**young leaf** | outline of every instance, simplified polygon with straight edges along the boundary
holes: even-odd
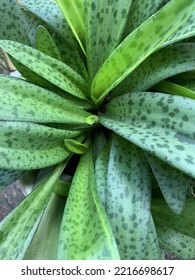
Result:
[[[72,139],[65,139],[65,142],[64,140],[66,148],[73,153],[80,154],[85,154],[87,152],[88,148],[88,146],[79,142],[79,141]]]
[[[182,212],[186,201],[187,185],[187,175],[182,172],[168,165],[161,161],[157,158],[147,153],[146,152],[146,156],[156,179],[164,197],[168,205],[174,213],[179,214]]]
[[[92,155],[91,149],[84,155],[82,155],[72,182],[65,208],[64,214],[62,222],[58,250],[58,259],[78,259],[120,259],[112,231],[102,205],[96,193],[96,188]]]
[[[0,169],[26,170],[37,169],[57,164],[58,163],[69,157],[70,153],[64,146],[64,139],[74,137],[79,135],[81,133],[78,131],[68,131],[52,128],[42,125],[32,123],[20,122],[8,122],[0,121]]]
[[[39,51],[27,46],[21,44],[16,42],[4,40],[0,40],[0,46],[10,55],[15,59],[28,68],[51,83],[63,90],[68,92],[73,95],[82,99],[87,99],[87,94],[88,90],[87,83],[80,75],[67,65],[53,58],[46,55]]]
[[[87,56],[89,73],[92,80],[105,60],[116,47],[121,37],[121,34],[124,28],[132,1],[130,0],[118,0],[114,1],[106,0],[97,0],[99,1],[91,0],[86,0],[85,3],[85,14],[86,36],[86,50]]]
[[[54,58],[58,60],[61,60],[61,56],[57,47],[55,43],[55,42],[50,34],[47,29],[43,26],[39,25],[37,28],[36,37],[36,49],[44,53],[49,56]]]
[[[194,199],[189,199],[186,201],[186,205],[183,212],[179,216],[171,211],[163,200],[154,200],[152,204],[152,212],[159,240],[162,247],[171,252],[177,256],[186,259],[194,259],[195,255],[195,232],[194,230],[195,226],[195,222],[193,212],[194,214],[195,208]]]
[[[161,46],[164,41],[191,15],[194,5],[194,1],[192,0],[187,1],[179,0],[172,0],[154,15],[153,15],[129,35],[111,54],[98,71],[93,81],[91,88],[91,95],[95,102],[98,103],[102,102],[107,93],[111,90],[128,75],[152,53]]]
[[[29,196],[4,219],[0,224],[0,259],[6,259],[11,260],[22,259],[29,246],[30,243],[34,235],[41,218],[44,209],[52,192],[54,186],[56,182],[64,168],[65,163],[61,163],[63,164],[58,165],[52,174],[32,192]]]
[[[67,1],[61,0],[56,0],[64,15],[72,31],[79,43],[84,53],[85,53],[85,33],[84,14],[84,4],[83,0],[73,0],[75,1],[69,0],[65,0]]]
[[[0,0],[0,38],[9,39],[7,40],[12,40],[23,43],[27,45],[30,45],[30,41],[28,35],[28,34],[24,27],[24,19],[20,10],[20,9],[16,0],[8,0],[10,1],[4,0]]]
[[[106,114],[100,113],[99,120],[104,126],[149,152],[163,161],[195,178],[195,125],[194,121],[195,103],[193,99],[161,93],[147,92],[125,94],[124,96],[114,98],[109,104],[105,106]]]
[[[105,209],[110,221],[116,241],[118,246],[121,259],[145,259],[147,240],[147,234],[149,229],[151,189],[150,180],[150,171],[148,163],[143,152],[137,147],[126,140],[115,134],[111,146],[108,167],[106,193]]]
[[[195,99],[195,91],[193,91],[187,88],[173,83],[165,80],[166,81],[162,81],[154,86],[152,89],[156,91],[158,91],[172,94],[181,96],[188,97],[192,99]]]
[[[65,199],[53,193],[51,196],[42,216],[39,224],[30,244],[27,250],[23,259],[30,260],[56,260],[57,256],[58,241],[61,221],[63,213],[65,203]]]
[[[159,82],[165,79],[184,72],[194,70],[195,68],[195,43],[188,44],[181,44],[170,46],[157,52],[156,52],[149,57],[139,66],[120,84],[112,91],[112,97],[118,96],[128,92],[145,91],[147,90]]]
[[[3,76],[0,76],[1,87],[0,90],[0,97],[1,101],[0,106],[0,120],[21,121],[31,122],[46,123],[56,123],[71,124],[72,128],[76,126],[81,126],[88,127],[92,125],[86,123],[86,117],[92,117],[93,115],[79,108],[72,103],[65,99],[57,95],[52,92],[32,84],[20,79]]]

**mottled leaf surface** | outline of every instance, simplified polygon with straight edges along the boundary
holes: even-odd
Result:
[[[193,11],[192,15],[179,27],[177,31],[170,36],[162,45],[162,47],[164,47],[168,45],[172,44],[185,39],[188,38],[195,36],[195,5],[194,3]]]
[[[133,0],[125,29],[122,37],[123,39],[129,35],[129,34],[146,20],[152,15],[158,11],[161,6],[165,4],[165,1],[163,0],[153,0],[149,2],[148,0]],[[168,2],[170,0],[166,1]]]
[[[124,28],[127,18],[131,4],[131,0],[114,0],[116,1],[108,0],[97,0],[99,1],[91,0],[86,0],[85,3],[85,14],[86,36],[86,50],[88,63],[88,67],[89,73],[92,79],[93,79],[96,73],[105,60],[107,58],[117,45],[121,37],[121,34]]]
[[[195,66],[195,44],[181,44],[170,46],[155,53],[150,56],[138,67],[120,84],[112,91],[112,96],[118,96],[128,92],[143,91],[147,90],[159,82],[165,79],[184,72],[194,70]]]
[[[56,182],[64,168],[64,163],[57,167],[53,173],[30,194],[27,198],[6,217],[0,224],[0,259],[5,260],[11,260],[22,259],[33,237],[41,218],[44,209],[48,201],[48,199]]]
[[[24,19],[21,12],[16,0],[8,0],[10,1],[4,0],[0,0],[0,36],[1,40],[2,38],[10,40],[14,40],[28,45],[30,44],[30,42],[27,31],[25,30],[24,23]]]
[[[156,156],[163,161],[193,177],[195,177],[195,125],[194,119],[195,105],[195,100],[179,96],[175,96],[167,94],[159,93],[142,92],[142,93],[137,92],[114,98],[105,108],[106,112],[105,114],[101,113],[99,119],[104,126],[112,130],[123,137]]]
[[[195,206],[194,199],[189,199],[186,201],[186,205],[183,212],[179,215],[173,213],[167,206],[164,201],[158,200],[154,200],[152,207],[152,212],[159,240],[162,247],[183,259],[195,259],[195,230],[194,232],[195,224],[194,216],[193,214],[195,210]]]
[[[25,255],[23,259],[28,260],[56,260],[57,256],[58,241],[61,221],[63,213],[65,202],[64,198],[52,193],[52,194],[42,216],[39,224]]]
[[[64,141],[65,138],[69,138],[77,136],[80,133],[77,131],[68,131],[52,128],[42,125],[32,123],[20,122],[8,122],[0,121],[0,168],[3,169],[24,170],[37,169],[45,167],[56,164],[62,161],[67,158],[71,153],[65,148]]]
[[[61,226],[58,254],[58,259],[97,259],[101,260],[108,259],[120,259],[118,252],[110,225],[103,207],[96,192],[96,186],[94,174],[94,169],[92,156],[92,152],[90,149],[86,154],[82,156],[79,163],[71,185],[68,198],[66,204],[63,218]]]
[[[76,72],[72,68],[65,64],[51,57],[46,55],[39,51],[32,48],[16,42],[4,40],[0,40],[0,46],[10,55],[17,60],[22,64],[27,67],[31,70],[51,83],[63,90],[68,92],[73,95],[82,99],[86,99],[88,89],[87,88],[87,82]]]
[[[91,95],[95,102],[101,102],[108,92],[118,84],[149,56],[153,52],[185,21],[191,15],[194,4],[193,0],[187,2],[182,0],[173,0],[165,6],[147,20],[130,34],[111,54],[98,71],[93,81],[91,88]]]
[[[89,127],[86,122],[87,117],[91,116],[91,114],[79,108],[70,102],[52,92],[22,80],[16,78],[12,78],[4,76],[0,76],[1,87],[0,90],[0,120],[19,121],[33,122],[44,123],[62,123],[75,125],[80,126]]]
[[[185,203],[186,199],[187,187],[187,175],[177,169],[174,168],[169,165],[166,164],[157,158],[152,156],[151,154],[147,154],[147,158],[152,170],[155,177],[166,201],[171,210],[175,212],[176,214],[180,214],[183,210]]]
[[[8,170],[0,169],[0,190],[1,190],[17,180],[21,177],[26,173],[26,171],[14,170]]]
[[[113,139],[111,147],[108,166],[105,209],[110,221],[116,241],[118,246],[121,259],[145,259],[146,255],[147,235],[149,228],[151,187],[150,182],[150,171],[148,163],[142,150],[119,136],[115,135]]]

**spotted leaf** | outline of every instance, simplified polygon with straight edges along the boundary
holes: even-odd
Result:
[[[112,142],[109,158],[107,178],[105,209],[110,221],[116,241],[118,246],[121,259],[145,259],[147,239],[147,234],[149,226],[150,212],[150,198],[151,194],[150,177],[150,171],[149,166],[143,152],[137,147],[119,136],[115,135]]]
[[[69,102],[65,99],[47,90],[24,81],[16,78],[12,78],[4,76],[0,76],[1,85],[0,92],[0,120],[19,121],[33,122],[44,123],[62,123],[67,125],[71,125],[71,128],[82,127],[82,126],[86,128],[91,126],[86,123],[86,118],[92,116],[91,114],[80,109],[71,102]]]
[[[170,251],[175,255],[183,259],[195,259],[195,232],[194,230],[195,226],[195,222],[193,212],[194,214],[195,208],[194,199],[189,199],[186,201],[186,205],[183,212],[179,215],[175,214],[169,209],[164,201],[160,200],[154,200],[152,204],[152,211],[155,224],[160,244],[165,250]]]
[[[195,125],[194,121],[195,101],[191,99],[183,97],[160,93],[140,92],[142,93],[136,92],[137,93],[126,94],[120,97],[115,98],[105,107],[106,113],[104,114],[100,114],[99,120],[103,125],[157,157],[163,161],[193,177],[195,177]]]
[[[91,95],[96,103],[101,102],[109,91],[113,89],[118,84],[126,77],[165,41],[182,23],[186,21],[188,17],[192,14],[194,4],[193,0],[187,2],[182,0],[172,0],[154,15],[153,15],[129,35],[111,54],[98,71],[93,81],[91,88]]]
[[[4,0],[0,0],[0,38],[8,39],[9,40],[14,40],[28,45],[31,43],[30,42],[27,31],[25,30],[24,23],[24,19],[21,12],[16,0],[8,0],[10,1]]]
[[[147,154],[147,158],[152,169],[154,175],[156,179],[164,197],[168,205],[176,214],[180,214],[183,210],[186,201],[187,185],[187,175],[182,172],[168,165],[161,161],[157,158],[149,154]]]
[[[64,163],[58,166],[57,166],[53,173],[42,183],[17,207],[0,223],[0,259],[14,260],[23,258],[32,239],[34,235],[42,216],[43,211],[46,206],[55,184],[60,175],[64,168],[65,164]]]
[[[65,208],[64,214],[61,226],[58,254],[58,259],[102,259],[120,259],[113,234],[108,220],[103,207],[96,192],[96,187],[92,155],[91,149],[84,155],[82,155],[76,171],[73,178]]]
[[[23,176],[26,172],[27,171],[9,170],[0,169],[0,190],[1,190],[17,180]]]
[[[20,122],[0,121],[0,169],[26,170],[37,169],[57,164],[58,163],[69,157],[70,153],[65,147],[64,143],[64,139],[74,137],[78,135],[80,131],[74,131],[64,130],[52,128],[42,125],[32,123]]]
[[[13,41],[4,40],[0,40],[0,46],[10,55],[15,59],[28,68],[40,76],[61,89],[73,95],[82,99],[86,99],[87,94],[88,90],[87,87],[87,83],[80,75],[67,65],[53,58],[46,55],[39,51],[32,48]]]
[[[147,90],[159,82],[165,79],[184,72],[194,70],[195,68],[195,44],[181,44],[170,46],[157,52],[156,52],[149,57],[138,67],[120,84],[112,91],[112,96],[118,96],[128,92],[143,91]]]
[[[101,0],[97,1],[93,0],[86,0],[85,3],[85,13],[86,35],[86,50],[88,62],[88,67],[91,78],[93,78],[98,70],[105,60],[115,48],[119,42],[122,32],[124,28],[132,1],[126,0],[118,0],[114,1],[110,0]]]

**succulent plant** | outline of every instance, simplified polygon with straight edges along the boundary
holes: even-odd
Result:
[[[17,78],[0,75],[0,190],[17,180],[34,172],[34,186],[32,192],[7,216],[0,222],[0,259],[164,259],[164,250],[168,250],[180,258],[189,259],[195,258],[194,180],[195,175],[195,0],[97,0],[58,0],[54,1],[40,0],[0,0],[0,46],[9,56],[21,76]]]

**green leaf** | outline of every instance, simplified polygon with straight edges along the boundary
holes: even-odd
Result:
[[[51,83],[63,90],[68,92],[73,95],[82,99],[86,99],[87,94],[88,90],[87,83],[80,75],[67,65],[53,58],[46,55],[39,51],[27,46],[21,44],[16,42],[4,40],[0,40],[0,46],[10,55],[17,60],[22,64],[27,67],[31,70]]]
[[[149,154],[146,154],[146,156],[156,179],[164,197],[167,203],[171,210],[177,214],[180,214],[183,210],[185,203],[186,199],[187,187],[187,175],[182,172],[166,164],[157,158]]]
[[[157,52],[156,52],[149,57],[138,67],[120,84],[111,92],[113,97],[121,95],[128,92],[144,91],[147,90],[159,82],[169,77],[185,72],[195,69],[195,44],[181,44],[170,46]]]
[[[78,136],[80,132],[78,131],[69,131],[52,128],[42,125],[32,123],[20,122],[8,122],[0,121],[0,169],[27,170],[33,169],[37,169],[50,166],[58,163],[69,157],[70,153],[65,147],[64,143],[64,139]]]
[[[154,86],[152,89],[156,91],[158,91],[172,94],[182,96],[188,97],[192,99],[195,99],[195,91],[193,91],[187,88],[173,83],[165,80],[166,81],[162,81]]]
[[[95,161],[101,152],[103,148],[106,144],[107,142],[106,137],[103,130],[102,129],[102,128],[99,129],[97,128],[96,127],[95,134],[93,145],[93,159],[94,157]]]
[[[94,116],[89,113],[82,110],[67,100],[57,95],[52,92],[32,84],[20,79],[3,76],[0,76],[1,87],[0,90],[0,120],[21,121],[31,122],[48,123],[61,123],[65,124],[70,125],[72,129],[76,127],[91,127],[92,124],[87,124],[86,118]]]
[[[145,259],[147,240],[147,234],[149,226],[150,212],[150,198],[151,194],[150,175],[150,171],[148,163],[143,152],[137,147],[126,140],[116,135],[115,135],[112,142],[109,159],[108,168],[107,179],[106,194],[105,210],[109,218],[118,247],[121,259]]]
[[[125,29],[122,37],[123,39],[128,36],[131,32],[139,26],[152,15],[158,11],[162,6],[162,5],[166,4],[165,1],[166,0],[155,0],[152,2],[147,1],[149,0],[135,0],[137,1],[132,1],[132,3],[129,15]]]
[[[63,38],[66,43],[70,44],[73,48],[76,47],[75,40],[74,42],[74,37],[62,13],[56,2],[57,1],[40,0],[42,1],[26,0],[17,0],[22,9],[29,11],[37,17],[44,21],[49,27],[61,37]]]
[[[46,208],[42,216],[39,224],[32,240],[27,250],[23,259],[30,260],[56,260],[57,256],[58,241],[61,221],[63,214],[64,207],[65,203],[65,199],[53,193],[50,198]]]
[[[82,155],[72,182],[69,194],[65,208],[64,214],[61,226],[58,254],[59,259],[101,259],[119,259],[119,255],[112,232],[110,225],[102,205],[96,193],[96,188],[92,155],[91,149],[84,155]]]
[[[158,242],[158,237],[156,231],[156,230],[152,216],[153,215],[150,215],[149,228],[147,236],[147,240],[145,252],[145,260],[159,260],[164,259],[163,253],[160,247],[159,240]]]
[[[175,96],[167,94],[150,92],[136,92],[115,98],[105,107],[106,113],[100,113],[99,120],[102,125],[113,131],[147,151],[172,166],[184,172],[190,176],[195,177],[195,125],[194,121],[195,101],[191,99],[179,96]]]
[[[152,204],[152,211],[154,220],[158,235],[159,241],[162,247],[171,252],[177,256],[183,259],[194,259],[195,255],[195,230],[194,232],[195,224],[194,216],[193,214],[195,210],[195,206],[194,199],[187,199],[184,211],[179,215],[175,214],[169,209],[164,201],[160,200],[155,200]]]
[[[61,57],[58,49],[55,43],[55,42],[50,34],[47,29],[43,26],[39,25],[37,28],[36,37],[36,49],[44,53],[49,56],[54,58],[58,60],[61,60]]]
[[[65,142],[64,140],[66,148],[73,153],[80,154],[85,154],[87,152],[88,148],[89,147],[85,144],[83,144],[76,140],[72,139],[65,139]]]
[[[162,45],[162,47],[164,47],[166,46],[174,43],[185,39],[190,37],[195,36],[195,13],[194,11],[195,7],[194,7],[192,15],[179,27],[177,31],[172,34]]]
[[[83,0],[73,0],[75,1],[69,0],[65,0],[67,1],[61,0],[56,0],[64,15],[72,31],[79,43],[84,53],[85,53],[85,33],[84,14],[84,4]]]
[[[70,187],[72,181],[72,177],[68,175],[64,174],[62,174],[56,184],[54,189],[54,193],[55,193],[59,196],[61,196],[65,198],[67,198],[69,193]]]
[[[161,46],[164,41],[191,15],[194,5],[194,0],[189,0],[188,2],[181,0],[173,0],[165,6],[147,20],[130,34],[111,54],[98,71],[93,81],[91,88],[91,95],[95,102],[97,103],[101,102],[108,92],[114,88],[118,84],[128,75],[152,53]]]
[[[27,171],[9,170],[0,169],[0,190],[1,190],[17,180],[23,176],[26,172]]]
[[[47,203],[56,182],[64,168],[65,164],[64,163],[56,167],[55,171],[51,175],[51,176],[38,186],[33,192],[0,223],[0,259],[14,260],[23,258],[34,235],[41,218],[44,209]]]
[[[0,0],[0,38],[2,38],[19,42],[29,45],[30,41],[27,33],[24,27],[24,20],[21,13],[20,9],[16,0],[8,0],[10,1],[4,0]]]
[[[88,64],[88,68],[91,79],[93,79],[100,67],[110,54],[115,48],[119,42],[123,30],[125,25],[131,4],[132,0],[118,0],[114,1],[106,0],[97,0],[99,1],[91,0],[87,0],[85,3],[85,14],[86,36],[86,49]]]

